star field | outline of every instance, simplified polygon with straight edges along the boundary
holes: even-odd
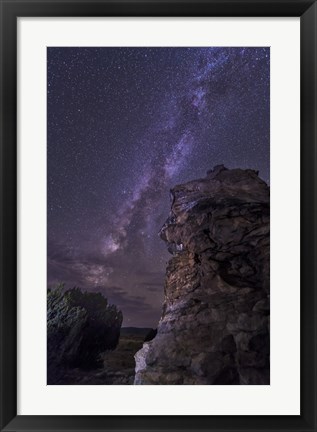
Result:
[[[100,290],[123,311],[125,326],[156,326],[161,313],[165,268],[169,256],[158,232],[169,214],[169,189],[177,184],[205,176],[206,171],[219,163],[229,167],[258,169],[263,180],[269,181],[269,156],[270,48],[62,48],[47,49],[48,157],[48,202],[48,285],[52,286],[61,281],[69,287],[76,286],[89,290]]]

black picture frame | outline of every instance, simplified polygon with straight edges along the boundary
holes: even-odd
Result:
[[[317,64],[317,3],[311,0],[191,0],[156,1],[137,0],[68,0],[64,1],[0,0],[1,12],[1,158],[1,208],[0,254],[1,270],[1,380],[0,386],[1,404],[1,431],[178,431],[185,430],[208,431],[316,431],[316,388],[316,296],[316,171],[317,96],[316,92]],[[300,17],[301,35],[301,180],[301,287],[301,385],[300,390],[301,414],[297,416],[64,416],[17,416],[17,204],[17,87],[17,17],[55,17],[112,16],[182,16],[281,17]]]

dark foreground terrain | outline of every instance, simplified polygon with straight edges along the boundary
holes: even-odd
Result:
[[[135,363],[134,356],[136,352],[142,348],[143,342],[146,337],[149,333],[151,329],[147,328],[135,328],[129,327],[121,329],[119,343],[115,350],[111,351],[107,351],[102,354],[103,360],[103,366],[92,370],[86,370],[79,368],[62,368],[54,374],[48,377],[48,385],[128,385],[133,384],[135,372]]]

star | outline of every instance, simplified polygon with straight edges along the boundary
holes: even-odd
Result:
[[[86,290],[102,289],[109,299],[120,303],[126,324],[144,327],[155,327],[161,314],[165,270],[169,255],[158,233],[168,216],[170,208],[170,189],[177,184],[204,177],[208,170],[221,163],[230,168],[251,168],[259,171],[262,178],[269,182],[270,110],[270,49],[265,47],[191,47],[187,48],[131,47],[48,47],[47,52],[47,133],[48,208],[47,225],[48,247],[48,285],[52,286],[61,280],[69,287],[77,285]]]

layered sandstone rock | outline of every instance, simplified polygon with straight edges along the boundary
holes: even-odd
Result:
[[[160,235],[173,255],[167,266],[163,310],[156,337],[143,345],[142,349],[136,354],[136,369],[135,384],[269,384],[269,224],[269,187],[260,179],[255,171],[235,169],[230,170],[218,165],[205,178],[177,186],[171,191],[172,201],[170,216],[162,228]]]

